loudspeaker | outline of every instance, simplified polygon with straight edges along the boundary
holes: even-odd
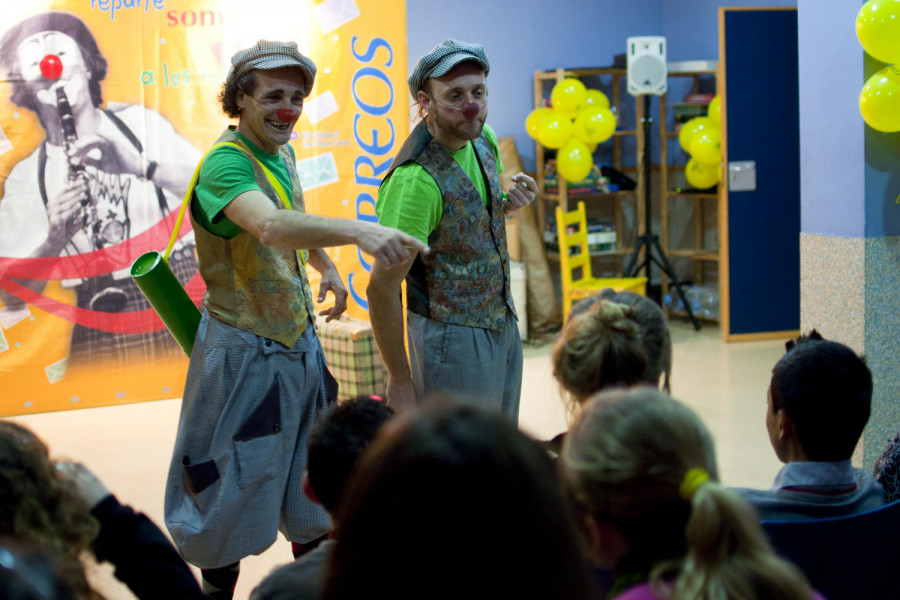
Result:
[[[649,94],[654,95],[663,95],[667,90],[666,43],[665,37],[627,37],[627,76],[628,92],[633,95]]]

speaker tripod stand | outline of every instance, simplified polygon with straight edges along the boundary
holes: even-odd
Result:
[[[650,115],[650,95],[644,94],[643,99],[643,115],[641,119],[643,126],[643,151],[641,155],[639,169],[643,182],[642,198],[638,199],[643,201],[645,225],[643,234],[636,239],[634,253],[630,259],[627,271],[629,277],[636,277],[643,269],[649,285],[652,280],[651,271],[654,262],[665,274],[676,290],[695,329],[699,330],[700,326],[691,306],[684,294],[682,283],[661,245],[659,237],[652,232],[652,224],[651,211],[652,204],[651,181],[651,167],[650,150],[652,117]],[[644,252],[643,261],[637,265],[642,248]]]

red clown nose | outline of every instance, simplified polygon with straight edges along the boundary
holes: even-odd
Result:
[[[461,110],[463,115],[467,119],[473,119],[479,114],[481,107],[479,104],[473,103],[467,103],[462,106]]]
[[[53,80],[57,79],[62,75],[63,66],[58,56],[52,54],[48,54],[40,61],[39,65],[41,73],[46,79]]]
[[[277,109],[277,116],[279,121],[286,122],[290,122],[296,119],[300,115],[297,111],[290,109]]]

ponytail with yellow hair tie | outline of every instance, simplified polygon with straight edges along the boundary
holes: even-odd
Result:
[[[710,477],[707,471],[701,468],[690,468],[685,474],[679,486],[679,492],[681,497],[687,502],[691,502],[695,492],[702,485],[710,481]]]

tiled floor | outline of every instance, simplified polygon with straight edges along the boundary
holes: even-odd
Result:
[[[771,368],[783,352],[783,341],[748,342],[736,344],[723,344],[717,327],[708,324],[696,333],[687,322],[671,323],[674,347],[673,395],[696,409],[713,432],[717,445],[721,479],[728,485],[767,487],[780,466],[770,447],[764,425],[766,394]],[[146,513],[158,523],[162,523],[164,483],[178,418],[179,400],[164,401],[18,417],[12,419],[31,428],[47,442],[53,454],[84,462],[125,502]],[[527,346],[520,423],[524,430],[540,438],[551,437],[565,428],[566,418],[557,387],[550,373],[549,357],[551,345]],[[245,600],[254,584],[274,566],[290,560],[289,544],[281,539],[263,554],[244,560],[235,599]],[[109,581],[108,571],[101,574],[103,593],[111,600],[133,598],[128,590]]]

